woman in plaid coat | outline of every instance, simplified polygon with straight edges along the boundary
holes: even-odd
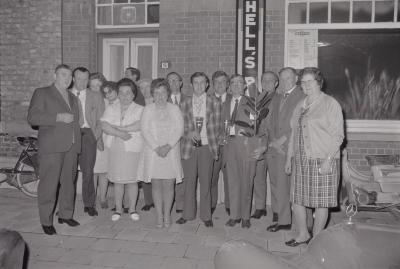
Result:
[[[317,235],[326,225],[328,214],[328,208],[337,207],[337,194],[340,171],[340,147],[344,139],[343,120],[342,110],[338,102],[332,97],[327,95],[321,91],[324,79],[319,69],[314,67],[303,68],[300,74],[301,86],[306,96],[295,108],[291,121],[292,132],[288,150],[287,160],[285,170],[289,175],[292,171],[292,158],[294,158],[291,192],[291,198],[293,213],[296,221],[298,236],[286,242],[287,246],[297,246],[301,244],[307,244],[311,238],[306,226],[306,207],[315,208],[315,216],[313,228],[313,236]]]

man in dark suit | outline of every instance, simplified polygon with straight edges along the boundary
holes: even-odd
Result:
[[[176,72],[171,72],[167,74],[167,80],[170,86],[171,92],[170,99],[169,97],[169,102],[173,103],[181,107],[181,105],[186,97],[181,92],[182,87],[183,85],[183,81],[181,76]],[[184,186],[183,182],[175,185],[175,208],[177,213],[182,213],[183,211],[184,197]]]
[[[94,92],[88,89],[87,89],[89,74],[89,70],[83,67],[77,67],[73,72],[73,87],[71,91],[80,101],[83,118],[83,125],[81,126],[82,142],[81,152],[79,156],[79,163],[82,174],[82,196],[84,207],[84,212],[91,216],[97,216],[98,213],[95,207],[96,199],[96,195],[94,185],[93,170],[96,158],[96,149],[104,150],[104,146],[102,138],[102,129],[99,121],[105,109],[104,99],[99,92]]]
[[[211,179],[214,160],[218,160],[218,152],[219,148],[218,141],[220,126],[220,103],[215,97],[207,96],[206,91],[209,85],[208,77],[202,72],[196,72],[191,77],[191,83],[193,87],[193,97],[187,99],[180,105],[184,120],[184,133],[181,141],[181,148],[182,164],[184,172],[184,207],[182,217],[176,221],[179,225],[196,218],[197,201],[196,196],[197,179],[199,179],[200,185],[200,218],[206,227],[212,227],[213,225],[211,210]]]
[[[269,138],[267,156],[267,162],[270,179],[271,189],[271,205],[275,218],[273,219],[276,223],[268,227],[267,230],[273,232],[281,230],[291,230],[291,224],[290,191],[290,177],[285,172],[285,167],[288,144],[291,132],[290,121],[295,107],[300,100],[305,96],[300,87],[296,85],[297,81],[297,74],[296,70],[290,67],[285,67],[280,70],[279,75],[279,94],[275,95],[270,104],[270,111],[267,117],[267,127]]]
[[[255,206],[255,210],[251,218],[259,219],[263,216],[267,216],[266,208],[267,180],[267,165],[265,152],[268,147],[264,146],[263,151],[264,151],[258,159],[256,167],[256,173],[254,179],[254,186],[253,190]],[[262,92],[268,92],[269,95],[274,94],[279,82],[279,78],[273,71],[268,71],[263,73],[261,81],[262,88]],[[262,131],[268,135],[267,132],[266,120],[264,119],[261,123],[261,127]]]
[[[218,160],[214,160],[214,165],[212,178],[211,189],[211,198],[212,214],[216,207],[218,199],[218,188],[219,176],[221,169],[223,173],[224,191],[224,201],[225,209],[228,215],[230,214],[228,180],[227,176],[225,159],[223,155],[224,149],[224,138],[228,121],[225,125],[223,118],[221,117],[220,129],[219,150],[219,155]],[[212,76],[212,81],[214,92],[214,96],[218,99],[221,104],[221,109],[226,108],[225,104],[226,102],[230,103],[233,95],[226,93],[229,86],[229,78],[227,74],[223,71],[215,71]],[[225,111],[221,111],[221,115],[223,115]]]
[[[55,82],[50,86],[36,89],[32,97],[29,108],[27,120],[30,125],[39,127],[38,138],[39,151],[38,149],[39,171],[40,182],[38,189],[38,201],[40,222],[45,233],[51,235],[56,233],[53,223],[53,213],[55,206],[58,186],[60,183],[59,196],[59,217],[58,222],[67,224],[70,226],[76,226],[80,224],[73,218],[75,190],[75,186],[74,181],[76,176],[77,166],[77,156],[81,148],[81,141],[79,117],[79,102],[77,98],[67,90],[71,82],[72,74],[70,67],[63,64],[56,67],[55,72]]]

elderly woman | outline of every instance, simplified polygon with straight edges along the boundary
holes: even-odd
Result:
[[[101,150],[97,149],[95,165],[93,170],[94,174],[94,183],[95,189],[99,188],[98,189],[101,208],[107,208],[108,206],[106,198],[107,192],[108,182],[106,174],[107,172],[107,154],[105,150]],[[105,78],[102,73],[92,73],[89,77],[89,89],[95,92],[101,92],[104,84],[106,82]],[[107,101],[105,103],[107,106]],[[104,142],[104,136],[103,139]]]
[[[313,236],[317,235],[325,227],[328,216],[328,208],[337,207],[337,194],[340,170],[340,149],[344,136],[342,111],[338,102],[321,91],[324,81],[321,71],[317,68],[307,67],[300,72],[300,81],[302,89],[306,96],[295,108],[291,121],[292,130],[285,169],[289,175],[292,171],[292,158],[294,158],[291,192],[292,209],[297,227],[298,235],[284,244],[294,247],[303,244],[307,244],[311,238],[307,228],[306,219],[306,208],[315,208],[315,216],[313,228]]]
[[[183,176],[183,170],[181,165],[180,148],[179,140],[183,133],[183,118],[178,106],[172,104],[167,101],[171,93],[167,80],[163,79],[154,79],[151,84],[150,91],[154,99],[154,103],[147,105],[144,110],[141,121],[142,133],[145,141],[138,176],[143,182],[152,182],[152,193],[157,215],[157,227],[162,228],[163,226],[168,227],[171,225],[171,209],[173,201],[175,183],[181,183]]]
[[[108,136],[105,142],[106,147],[109,148],[108,175],[110,181],[114,183],[116,210],[112,217],[113,222],[119,220],[122,212],[122,202],[124,191],[124,184],[126,184],[130,203],[129,208],[129,212],[131,219],[135,221],[139,220],[139,216],[136,211],[136,204],[138,191],[137,182],[137,168],[139,160],[139,156],[142,149],[142,136],[140,132],[141,127],[140,122],[143,107],[133,102],[138,91],[137,87],[131,80],[124,78],[117,83],[117,90],[119,102],[115,102],[114,104],[107,107],[101,120],[103,130]]]

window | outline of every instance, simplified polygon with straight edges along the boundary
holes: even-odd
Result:
[[[326,92],[335,98],[341,104],[346,119],[393,120],[400,120],[400,49],[400,0],[286,0],[285,65],[289,64],[296,68],[300,69],[308,65],[316,65],[320,68],[326,79]],[[305,38],[307,34],[315,38]],[[300,33],[295,37],[293,33]]]
[[[121,28],[144,27],[159,27],[159,1],[151,0],[96,0],[96,28],[100,29],[107,28]]]

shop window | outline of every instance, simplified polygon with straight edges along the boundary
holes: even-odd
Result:
[[[331,22],[334,23],[348,23],[350,18],[350,3],[348,2],[343,2],[332,2],[331,9]]]
[[[372,2],[368,1],[356,1],[358,2],[353,2],[353,22],[361,23],[364,22],[371,22],[372,8]]]
[[[380,2],[376,2],[375,5],[375,22],[393,22],[394,18],[393,13],[394,15],[394,2],[392,1],[384,1]]]
[[[328,3],[318,2],[314,3],[310,3],[310,18],[309,22],[312,23],[327,23],[328,21]]]
[[[148,26],[153,27],[158,27],[159,19],[159,0],[97,0],[96,5],[96,28],[115,28],[138,27],[144,27]]]

